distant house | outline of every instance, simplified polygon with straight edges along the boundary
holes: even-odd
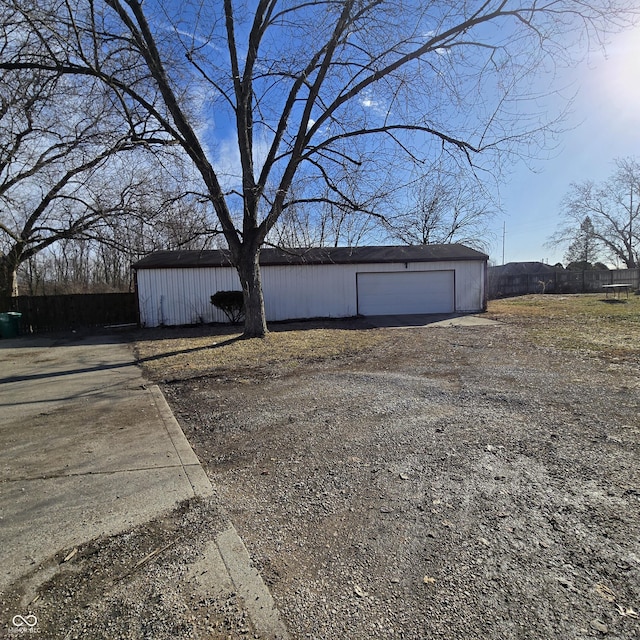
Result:
[[[507,276],[534,275],[538,274],[542,275],[552,273],[562,269],[559,267],[546,264],[545,263],[532,261],[533,262],[512,262],[499,266],[489,267],[489,277],[498,276]]]
[[[504,265],[489,267],[488,272],[487,286],[489,298],[494,298],[532,293],[541,293],[546,291],[548,283],[555,282],[555,274],[565,271],[561,267],[549,265],[541,262],[530,261],[532,262],[511,262]]]
[[[486,271],[488,256],[475,250],[459,244],[417,246],[287,249],[262,249],[260,259],[266,315],[269,321],[327,317],[333,318],[376,315],[461,313],[482,311],[486,304]],[[228,250],[203,251],[162,251],[151,254],[134,265],[140,321],[143,326],[178,325],[227,321],[224,315],[210,303],[210,296],[220,290],[239,290],[240,284],[236,270],[231,265]]]

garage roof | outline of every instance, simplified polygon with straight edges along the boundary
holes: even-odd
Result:
[[[337,247],[338,248],[322,247],[289,249],[263,248],[260,254],[260,262],[261,266],[272,265],[295,265],[379,263],[455,261],[464,260],[488,260],[488,255],[460,244],[445,244],[441,245],[389,246]],[[231,266],[229,250],[180,250],[178,251],[160,251],[150,254],[133,265],[134,269],[186,268]]]

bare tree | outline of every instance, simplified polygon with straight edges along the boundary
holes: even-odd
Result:
[[[347,208],[338,206],[332,203],[327,202],[313,206],[304,206],[288,207],[280,217],[276,225],[267,238],[266,243],[282,248],[305,247],[334,247],[343,246],[354,247],[368,244],[371,239],[379,237],[382,230],[376,220],[369,216],[364,216]]]
[[[373,238],[378,238],[384,229],[385,216],[377,212],[385,207],[387,189],[373,190],[363,197],[361,186],[364,177],[362,170],[353,171],[341,180],[343,193],[348,198],[348,202],[335,202],[331,188],[326,187],[305,197],[298,194],[297,189],[292,188],[278,220],[264,242],[283,248],[299,247],[354,246],[365,244]]]
[[[406,164],[419,163],[436,151],[463,155],[470,161],[481,152],[489,157],[518,152],[520,143],[548,130],[541,114],[524,106],[536,104],[529,79],[536,71],[568,60],[585,35],[598,37],[605,29],[622,27],[632,18],[632,1],[588,2],[582,0],[453,2],[449,1],[415,2],[372,0],[303,1],[259,0],[251,6],[231,0],[178,3],[131,0],[79,0],[75,2],[0,0],[5,15],[10,15],[0,47],[0,69],[90,75],[104,82],[129,112],[147,111],[164,134],[179,143],[198,169],[222,228],[245,295],[245,336],[263,336],[267,331],[258,262],[260,248],[287,207],[292,187],[308,202],[326,187],[335,206],[356,206],[336,174],[344,175],[343,167],[376,166],[399,182]],[[215,115],[215,124],[228,123],[234,132],[227,141],[211,130]],[[233,146],[234,157],[224,157],[224,150]],[[140,138],[149,132],[138,128]]]
[[[175,192],[185,184],[147,185],[142,202],[130,203],[136,210],[129,208],[104,217],[83,232],[71,238],[62,238],[30,257],[18,271],[19,286],[30,294],[129,291],[133,286],[131,264],[152,251],[185,249],[198,250],[218,247],[219,232],[211,223],[211,211],[199,196],[184,194],[179,199],[164,192],[168,188]]]
[[[417,180],[408,198],[399,200],[398,211],[386,218],[386,228],[390,237],[406,244],[441,244],[459,242],[481,249],[485,249],[488,233],[488,223],[495,210],[491,198],[478,178],[464,168],[447,169],[439,162],[425,175]]]
[[[640,263],[640,164],[635,158],[623,158],[615,160],[616,169],[610,178],[600,184],[588,180],[580,183],[573,183],[563,201],[563,224],[548,243],[557,246],[583,246],[586,233],[590,241],[588,249],[593,249],[595,244],[610,260],[622,262],[627,268],[636,268]]]
[[[39,252],[61,240],[80,237],[113,216],[132,209],[142,187],[149,179],[145,171],[133,170],[124,161],[123,155],[136,153],[136,162],[145,164],[139,150],[145,145],[133,139],[127,123],[117,122],[109,96],[86,85],[81,87],[72,83],[63,75],[25,74],[11,72],[4,75],[0,86],[0,296],[17,296],[17,273],[20,266]]]
[[[112,96],[98,80],[92,85],[61,74],[27,74],[10,71],[0,83],[0,296],[18,295],[18,273],[23,263],[29,289],[33,288],[30,274],[42,283],[53,280],[51,276],[42,278],[34,257],[46,249],[52,249],[48,263],[61,282],[69,288],[88,287],[97,268],[98,256],[110,252],[110,262],[103,260],[103,274],[111,283],[129,281],[130,262],[155,249],[204,245],[202,239],[216,233],[209,221],[209,200],[189,191],[193,181],[184,167],[183,157],[162,140],[156,138],[152,154],[148,139],[139,139],[138,129],[152,130],[149,124],[135,119],[133,113],[112,102]]]

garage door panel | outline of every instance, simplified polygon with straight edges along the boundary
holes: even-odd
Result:
[[[450,313],[455,310],[454,297],[454,270],[449,270],[437,271],[372,272],[357,273],[358,313],[362,315],[386,315],[436,313]]]

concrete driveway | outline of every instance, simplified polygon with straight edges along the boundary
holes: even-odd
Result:
[[[211,493],[211,485],[157,386],[147,386],[120,335],[72,339],[24,338],[0,341],[0,545],[3,560],[0,575],[0,590],[55,553],[101,535],[110,535],[146,521],[187,498]]]

